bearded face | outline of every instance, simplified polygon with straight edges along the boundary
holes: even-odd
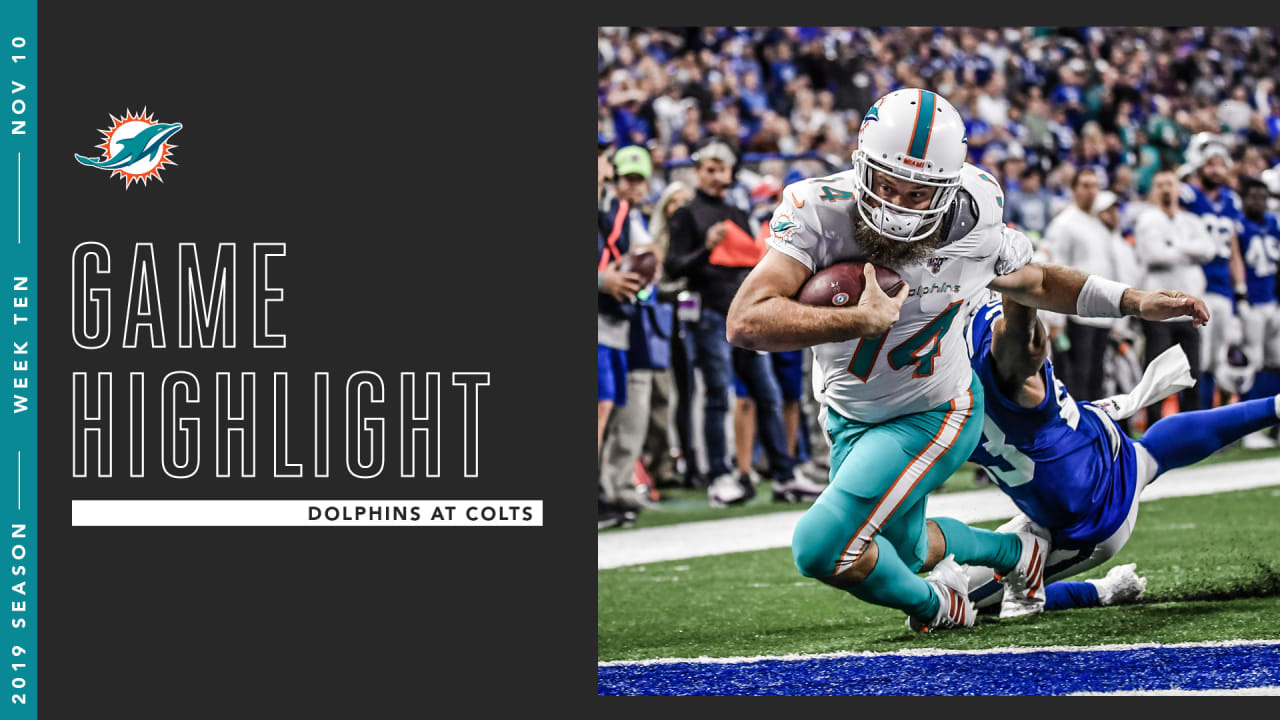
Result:
[[[859,214],[855,212],[853,218],[855,225],[854,235],[864,257],[874,264],[891,268],[899,268],[922,262],[931,257],[948,230],[950,225],[949,218],[944,218],[927,237],[913,242],[903,242],[886,238],[863,221]]]

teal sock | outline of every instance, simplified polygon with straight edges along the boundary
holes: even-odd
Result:
[[[878,605],[899,609],[922,621],[932,622],[940,606],[940,601],[928,583],[910,570],[901,559],[893,545],[880,534],[873,538],[878,548],[878,558],[875,566],[866,579],[848,589],[851,594],[864,601]]]
[[[929,518],[938,525],[946,542],[945,554],[954,554],[956,563],[990,567],[998,573],[1004,574],[1012,570],[1020,558],[1022,547],[1021,542],[1016,534],[995,532],[972,527],[952,518]]]

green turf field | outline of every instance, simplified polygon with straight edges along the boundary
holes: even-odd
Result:
[[[1280,626],[1266,620],[1280,615],[1280,487],[1270,487],[1211,495],[1143,502],[1134,536],[1116,558],[1077,579],[1102,576],[1113,565],[1134,562],[1149,580],[1146,598],[1138,605],[1065,611],[1001,622],[996,616],[982,616],[974,628],[923,635],[907,632],[902,613],[860,602],[849,595],[798,575],[789,548],[698,558],[598,571],[598,658],[602,660],[827,652],[849,650],[885,651],[910,647],[970,648],[1280,638]],[[993,529],[999,521],[978,524]],[[1254,451],[1248,459],[1267,456]]]
[[[661,490],[662,499],[656,508],[642,510],[634,527],[653,527],[678,523],[746,516],[774,512],[806,509],[811,503],[790,504],[772,501],[770,482],[766,481],[758,487],[756,497],[745,505],[725,508],[711,508],[708,504],[706,491],[680,488],[665,488]],[[1280,449],[1262,450],[1244,450],[1237,444],[1223,449],[1201,462],[1196,466],[1280,456]],[[936,493],[943,493],[981,489],[974,481],[974,466],[966,462]],[[626,529],[610,529],[602,532],[618,532]]]

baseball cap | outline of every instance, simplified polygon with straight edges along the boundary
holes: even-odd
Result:
[[[757,201],[766,199],[782,191],[783,187],[775,177],[771,175],[765,175],[751,192],[751,201]]]
[[[691,159],[694,161],[695,165],[702,163],[704,160],[715,159],[720,161],[724,164],[731,167],[736,164],[737,159],[735,154],[731,148],[723,142],[717,140],[711,142],[699,149],[691,155]]]
[[[616,151],[613,157],[616,171],[619,176],[637,174],[647,179],[651,178],[653,167],[649,152],[643,147],[636,145],[630,145]]]
[[[1108,190],[1102,190],[1096,197],[1091,209],[1092,213],[1096,215],[1106,210],[1114,205],[1118,202],[1118,196],[1114,193]]]

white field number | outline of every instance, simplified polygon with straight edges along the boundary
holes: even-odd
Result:
[[[984,450],[994,457],[1004,459],[1013,469],[1008,469],[996,466],[984,466],[985,470],[994,475],[1001,484],[1007,487],[1016,487],[1030,482],[1033,478],[1035,467],[1034,461],[1015,446],[1008,443],[1005,434],[988,414],[984,414],[983,445]],[[1072,430],[1078,429],[1079,417],[1079,408],[1071,398],[1063,384],[1055,376],[1054,381],[1060,408],[1060,416]]]

